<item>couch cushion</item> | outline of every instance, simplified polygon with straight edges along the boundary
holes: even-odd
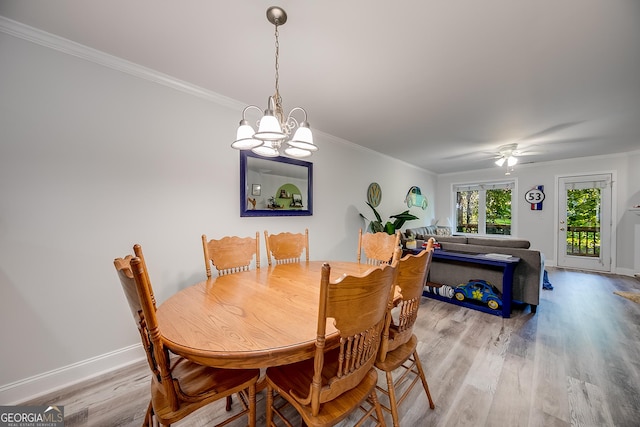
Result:
[[[467,243],[470,244],[482,246],[504,247],[511,248],[519,248],[528,249],[530,246],[530,241],[522,239],[500,238],[473,237],[471,237],[470,235],[467,239]]]
[[[437,242],[444,242],[457,243],[466,244],[468,240],[469,239],[465,236],[459,235],[451,235],[447,236],[437,235],[438,236],[433,236]]]
[[[410,233],[416,238],[421,239],[423,238],[419,236],[431,235],[435,235],[436,233],[436,227],[434,226],[422,226],[424,227],[407,228],[405,231],[405,236],[408,236],[409,232]]]
[[[460,235],[437,235],[437,226],[425,226],[423,227],[407,228],[405,231],[405,236],[407,236],[410,232],[414,237],[416,239],[427,241],[432,237],[437,241],[440,242],[467,243],[467,237]]]

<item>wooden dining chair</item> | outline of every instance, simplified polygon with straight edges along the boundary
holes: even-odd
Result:
[[[377,372],[374,367],[388,304],[396,274],[395,266],[387,265],[369,270],[361,276],[343,276],[334,281],[330,281],[330,265],[326,263],[322,267],[315,353],[314,358],[294,364],[267,368],[266,374],[267,390],[267,427],[275,426],[274,415],[290,426],[290,422],[286,417],[294,411],[285,411],[279,397],[275,405],[274,392],[278,393],[288,404],[292,405],[307,426],[331,426],[346,418],[359,408],[365,412],[358,425],[370,417],[377,421],[377,425],[385,426],[382,410],[376,395]],[[326,336],[326,327],[328,317],[339,331],[339,337]]]
[[[357,259],[360,264],[363,250],[364,252],[364,262],[373,265],[387,264],[393,261],[393,257],[396,249],[400,244],[400,233],[399,229],[395,234],[390,235],[385,232],[369,233],[363,233],[361,228],[359,231]]]
[[[295,233],[285,232],[278,234],[270,234],[265,230],[264,232],[266,245],[268,264],[271,265],[274,259],[276,264],[295,263],[299,263],[304,249],[306,261],[309,261],[309,246],[308,229],[305,229],[304,233]]]
[[[142,426],[153,426],[158,422],[163,425],[169,425],[182,419],[203,406],[222,399],[227,399],[227,411],[230,411],[231,396],[235,393],[239,394],[243,410],[229,417],[217,426],[223,425],[247,415],[249,426],[255,426],[256,414],[256,382],[260,373],[259,369],[220,369],[197,364],[179,356],[171,355],[163,343],[162,333],[159,328],[156,316],[156,305],[140,245],[134,245],[134,252],[136,256],[128,255],[124,258],[116,258],[114,262],[123,289],[138,328],[151,372],[151,397]]]
[[[433,255],[433,239],[430,239],[425,250],[416,255],[407,255],[399,260],[396,286],[399,293],[390,305],[386,317],[378,357],[374,366],[386,374],[387,388],[377,387],[380,392],[388,398],[389,407],[381,403],[383,409],[391,413],[394,427],[399,426],[398,407],[406,398],[418,380],[422,382],[431,409],[435,408],[417,350],[417,338],[413,331],[413,327],[416,320],[426,279]],[[396,376],[395,382],[392,373],[399,368],[403,369],[402,374]],[[402,384],[404,390],[398,398],[396,387]],[[412,382],[406,385],[405,379],[409,375],[413,375]]]
[[[202,242],[207,279],[211,277],[211,264],[216,268],[219,276],[245,271],[249,270],[251,262],[255,259],[255,265],[256,269],[260,269],[260,239],[259,232],[256,232],[255,238],[248,237],[242,238],[234,236],[226,236],[218,240],[214,239],[208,240],[206,235],[202,234]]]

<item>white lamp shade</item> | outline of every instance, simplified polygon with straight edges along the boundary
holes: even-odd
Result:
[[[251,126],[247,124],[243,124],[238,127],[236,140],[231,144],[232,148],[242,150],[246,150],[254,148],[263,144],[263,141],[258,140],[254,138],[255,131]]]
[[[504,164],[506,159],[504,158],[506,157],[502,157],[498,159],[495,163],[496,165],[500,167]]]
[[[264,144],[254,148],[252,150],[254,153],[264,157],[275,157],[279,156],[279,150],[275,147],[271,141],[265,141]]]
[[[275,141],[280,140],[285,138],[286,136],[283,132],[278,119],[274,116],[265,114],[260,120],[258,132],[255,133],[254,138],[265,141]]]
[[[509,156],[509,158],[507,160],[507,165],[510,166],[514,166],[518,161],[518,159],[517,158],[513,156]]]
[[[289,145],[296,148],[311,151],[317,151],[318,147],[313,143],[313,137],[310,128],[303,123],[299,126],[294,135],[291,141],[287,141]]]
[[[305,149],[298,148],[290,146],[286,148],[284,152],[289,156],[298,158],[302,158],[311,156],[312,152]]]

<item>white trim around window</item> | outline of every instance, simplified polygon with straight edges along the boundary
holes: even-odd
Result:
[[[453,221],[453,231],[455,234],[479,236],[504,237],[508,237],[517,236],[518,200],[517,196],[518,192],[517,178],[480,182],[453,183],[451,186],[451,196],[452,204],[451,209]],[[479,191],[483,193],[487,190],[492,189],[511,189],[511,229],[509,235],[490,234],[486,234],[486,209],[484,196],[478,207],[478,233],[468,233],[456,231],[458,222],[457,217],[458,212],[457,205],[457,191]]]

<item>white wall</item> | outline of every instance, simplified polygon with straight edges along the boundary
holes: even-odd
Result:
[[[141,357],[138,336],[112,263],[114,258],[131,253],[134,242],[142,244],[159,304],[177,291],[205,278],[200,236],[251,235],[257,231],[301,231],[309,227],[312,260],[355,259],[358,228],[364,225],[357,212],[370,213],[365,203],[367,186],[376,180],[384,192],[379,212],[386,216],[407,209],[402,200],[410,186],[419,185],[432,201],[436,176],[316,131],[315,136],[320,150],[310,159],[314,164],[314,215],[310,217],[246,218],[239,217],[239,153],[230,148],[242,107],[231,102],[215,103],[215,96],[200,97],[74,56],[0,32],[0,290],[0,341],[3,347],[0,374],[0,404],[11,404]],[[425,216],[430,212],[412,208],[414,214]]]
[[[613,201],[614,219],[614,246],[612,250],[613,259],[612,270],[621,274],[632,274],[634,264],[634,253],[633,230],[640,217],[627,210],[632,206],[640,203],[640,151],[624,154],[531,164],[518,164],[511,176],[517,181],[517,213],[515,217],[517,224],[514,236],[531,240],[531,247],[543,251],[548,265],[556,265],[556,252],[554,240],[556,233],[556,220],[555,203],[557,198],[556,187],[557,177],[563,175],[581,175],[591,173],[610,172],[615,174]],[[442,218],[451,217],[453,222],[453,209],[452,184],[504,179],[504,169],[497,168],[444,175],[438,175],[436,216]],[[526,191],[538,185],[544,185],[545,198],[542,211],[532,211],[524,198]]]

